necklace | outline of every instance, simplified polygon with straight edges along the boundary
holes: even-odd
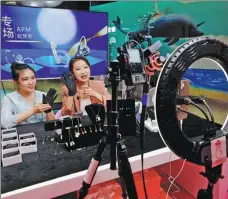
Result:
[[[99,118],[100,106],[98,111],[98,113],[96,115],[91,107],[91,105],[89,105],[89,106],[95,117],[96,121],[96,122],[100,122],[101,120],[100,116]]]

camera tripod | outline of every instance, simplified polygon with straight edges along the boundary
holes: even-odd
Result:
[[[96,174],[99,165],[102,159],[102,155],[107,145],[110,144],[110,170],[116,170],[116,158],[117,158],[120,180],[121,178],[122,195],[123,199],[138,199],[137,193],[130,164],[128,159],[126,146],[120,136],[118,132],[119,124],[118,126],[118,121],[117,98],[117,89],[118,85],[121,80],[120,75],[120,62],[110,62],[111,66],[109,71],[110,75],[110,79],[112,87],[112,102],[110,115],[111,121],[110,127],[108,127],[108,134],[101,139],[97,149],[96,153],[92,159],[87,172],[86,176],[85,176],[82,184],[82,188],[80,189],[78,199],[84,199],[88,193],[90,187]]]
[[[199,173],[208,179],[208,184],[207,189],[200,189],[197,196],[197,199],[213,199],[213,190],[214,186],[220,178],[225,178],[221,175],[222,171],[222,164],[219,165],[213,168],[209,167],[206,166],[206,170],[207,171]]]

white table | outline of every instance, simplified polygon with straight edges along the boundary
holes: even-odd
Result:
[[[80,189],[84,177],[86,173],[86,170],[80,172],[69,175],[44,182],[10,192],[1,195],[1,199],[48,199],[69,193]],[[179,159],[176,155],[171,152],[167,147],[161,149],[152,151],[144,154],[144,169],[147,169]],[[97,184],[118,178],[118,174],[117,170],[113,171],[109,169],[110,164],[105,164],[107,165],[100,166],[97,171],[96,175],[93,182],[93,185]],[[139,155],[129,158],[129,159],[133,173],[141,171],[141,156]]]

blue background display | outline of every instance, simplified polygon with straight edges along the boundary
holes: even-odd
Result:
[[[64,9],[42,8],[36,8],[12,6],[8,6],[2,5],[1,8],[2,13],[1,18],[2,35],[1,38],[2,43],[1,56],[1,66],[2,80],[6,80],[11,79],[11,71],[10,66],[13,61],[20,63],[24,63],[28,64],[34,68],[37,74],[37,78],[59,78],[64,71],[68,71],[68,66],[69,60],[80,52],[79,49],[86,45],[89,49],[88,54],[85,55],[91,65],[91,75],[94,76],[107,74],[108,54],[108,38],[107,31],[108,17],[107,13],[97,12],[68,10]]]

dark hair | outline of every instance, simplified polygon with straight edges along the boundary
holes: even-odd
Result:
[[[26,64],[22,64],[14,62],[11,64],[11,71],[12,79],[16,81],[18,81],[19,77],[19,72],[26,69],[29,69],[34,72],[35,76],[36,75],[35,70],[30,66]]]
[[[86,64],[90,67],[89,61],[83,56],[77,56],[73,58],[72,58],[69,63],[69,71],[73,73],[73,65],[76,61],[80,60],[84,60],[82,61],[86,62]]]

